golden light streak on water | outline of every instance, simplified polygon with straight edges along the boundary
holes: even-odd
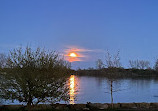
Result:
[[[71,75],[69,81],[70,79],[70,104],[75,104],[75,79],[74,75]]]

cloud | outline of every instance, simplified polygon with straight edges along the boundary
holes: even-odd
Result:
[[[70,46],[68,47],[64,50],[65,55],[64,53],[64,55],[67,61],[68,60],[70,62],[80,61],[84,61],[88,60],[89,56],[90,56],[94,55],[91,53],[102,53],[106,51],[99,49],[90,49],[82,48],[78,48],[74,46]],[[69,56],[70,54],[71,53],[75,53],[79,56],[76,57],[73,57]]]

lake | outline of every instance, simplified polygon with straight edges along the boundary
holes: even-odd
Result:
[[[101,77],[83,76],[71,75],[68,82],[69,83],[70,91],[70,104],[83,103],[91,102],[94,103],[110,103],[111,101],[110,89],[111,89],[110,85],[111,82],[105,77]],[[113,95],[114,103],[120,103],[139,102],[158,102],[158,79],[154,79],[145,78],[147,79],[142,79],[122,78],[123,79],[118,79],[113,81],[112,86],[113,84]],[[14,103],[8,101],[3,103],[4,104],[20,104],[16,101],[14,101]],[[61,102],[59,103],[63,103],[65,102]]]
[[[79,76],[71,75],[70,80],[70,95],[71,99],[70,103],[72,104],[79,103],[85,103],[89,102],[96,103],[110,103],[111,101],[110,88],[110,81],[105,77],[101,77],[83,76]],[[113,83],[113,95],[114,103],[120,103],[139,102],[158,102],[158,80],[154,79],[133,79],[130,78],[126,79],[122,79],[114,80]],[[74,99],[74,97],[75,95],[76,99]]]

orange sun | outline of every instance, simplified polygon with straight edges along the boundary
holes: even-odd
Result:
[[[76,48],[72,48],[70,49],[66,49],[65,51],[65,55],[64,55],[66,60],[70,62],[81,61],[82,61],[83,56],[84,57],[81,53],[83,51],[79,51],[81,50]]]
[[[73,57],[78,57],[78,56],[75,52],[71,52],[71,54],[70,52],[68,56]]]
[[[69,52],[67,56],[68,56],[67,59],[69,62],[80,61],[79,57],[81,56],[77,53],[75,52]]]

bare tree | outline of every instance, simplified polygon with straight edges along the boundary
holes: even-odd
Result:
[[[138,69],[139,67],[138,62],[137,64],[138,61],[137,60],[135,61],[129,60],[129,64],[130,66],[129,67],[133,69]]]
[[[4,53],[0,53],[0,68],[4,68],[6,64],[7,60],[7,58],[5,54]]]
[[[154,69],[157,71],[158,71],[158,58],[155,63]]]
[[[139,61],[140,65],[140,69],[148,69],[150,66],[150,62],[148,61],[141,60]]]
[[[150,62],[149,61],[141,60],[129,60],[129,62],[130,68],[137,69],[146,69],[150,68]]]
[[[106,68],[120,68],[121,66],[120,59],[120,55],[119,57],[120,52],[118,51],[115,55],[111,55],[108,50],[106,53],[105,63],[107,63],[104,65],[108,67]],[[113,109],[113,92],[115,92],[117,91],[113,89],[113,84],[115,80],[113,77],[109,77],[108,79],[110,87],[111,102],[111,103]]]
[[[97,69],[101,69],[104,68],[104,64],[102,60],[100,59],[99,58],[96,62],[96,67]]]
[[[108,50],[106,53],[106,57],[105,55],[106,59],[105,57],[106,66],[109,68],[120,68],[121,67],[120,58],[119,56],[120,52],[118,51],[116,55],[111,55]]]
[[[108,88],[106,89],[110,90],[104,93],[109,93],[111,97],[111,105],[112,109],[113,107],[114,103],[113,105],[114,102],[113,93],[120,91],[123,91],[120,89],[120,85],[122,84],[118,83],[120,82],[115,79],[111,79],[113,78],[109,79],[108,78],[107,85],[108,83]]]

